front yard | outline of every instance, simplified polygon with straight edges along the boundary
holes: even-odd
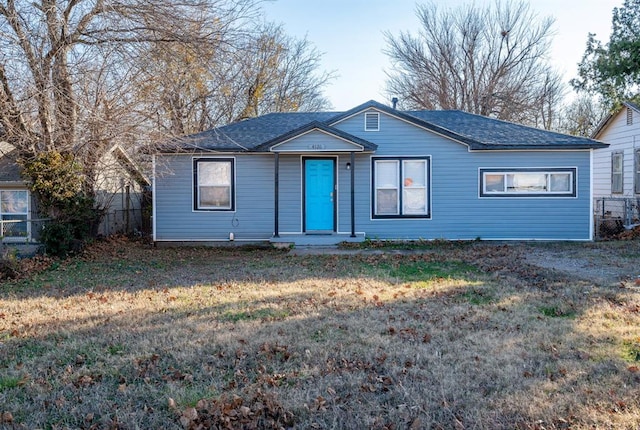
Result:
[[[153,248],[133,241],[98,242],[82,256],[59,262],[28,278],[1,284],[0,298],[0,427],[65,429],[204,428],[353,428],[536,429],[637,428],[640,421],[640,289],[631,273],[640,270],[640,242],[539,245],[432,242],[408,253],[396,250],[350,255],[296,255],[269,249]],[[543,255],[567,255],[588,265],[601,276],[581,276],[582,271],[559,270],[557,265],[543,263]],[[618,272],[600,271],[600,267],[620,267]]]

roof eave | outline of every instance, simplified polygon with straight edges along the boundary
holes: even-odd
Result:
[[[585,150],[605,148],[609,146],[609,144],[603,143],[594,143],[592,144],[558,144],[536,145],[506,145],[484,144],[480,146],[471,147],[472,150],[484,151],[501,150]]]

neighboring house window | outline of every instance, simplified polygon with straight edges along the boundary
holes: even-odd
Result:
[[[379,121],[380,117],[379,113],[375,112],[366,112],[365,115],[365,131],[379,131]]]
[[[429,185],[430,157],[395,157],[393,158],[372,158],[373,191],[372,214],[373,218],[426,218],[430,216]]]
[[[0,234],[3,238],[27,238],[29,233],[27,219],[28,219],[29,193],[25,190],[0,190],[0,225],[1,229]]]
[[[613,152],[611,160],[611,193],[623,193],[623,152]]]
[[[576,197],[576,168],[546,169],[530,169],[480,169],[480,197]]]
[[[626,124],[628,125],[632,125],[633,123],[633,111],[631,108],[627,108],[626,113]]]
[[[636,149],[635,152],[635,192],[636,194],[640,194],[640,149]]]
[[[215,211],[231,211],[235,209],[234,170],[234,159],[230,158],[200,158],[194,160],[193,164],[194,174],[194,210]]]

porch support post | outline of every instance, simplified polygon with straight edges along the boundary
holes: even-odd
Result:
[[[351,176],[351,196],[350,194],[351,202],[351,237],[354,238],[356,237],[355,230],[355,157],[354,152],[350,152],[350,158],[351,170],[350,168]]]
[[[275,151],[275,182],[274,187],[275,191],[274,200],[275,207],[274,212],[274,237],[277,238],[279,237],[279,153]]]

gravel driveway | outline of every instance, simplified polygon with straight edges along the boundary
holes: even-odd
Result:
[[[522,255],[527,263],[536,266],[561,272],[602,285],[609,285],[634,282],[640,278],[640,241],[625,241],[623,242],[567,243],[542,243],[522,245]]]

